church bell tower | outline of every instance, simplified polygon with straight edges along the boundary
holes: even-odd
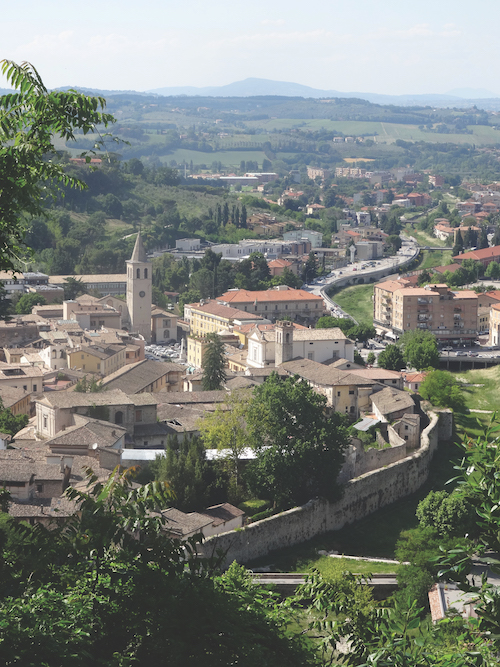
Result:
[[[127,304],[132,332],[140,333],[148,343],[151,341],[151,317],[152,295],[152,263],[148,261],[140,233],[139,231],[131,259],[126,262],[127,266]]]

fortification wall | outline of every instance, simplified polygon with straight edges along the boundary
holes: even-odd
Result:
[[[438,426],[439,414],[429,413],[431,420],[429,426],[422,432],[420,448],[406,458],[390,464],[383,468],[369,472],[345,483],[343,498],[334,503],[318,499],[312,500],[302,506],[249,525],[242,529],[221,534],[208,539],[198,548],[201,554],[208,556],[220,549],[225,555],[224,563],[226,567],[235,560],[240,563],[246,563],[257,558],[265,556],[273,551],[304,542],[319,534],[338,529],[406,496],[417,490],[426,480],[428,476],[431,460],[438,443]]]

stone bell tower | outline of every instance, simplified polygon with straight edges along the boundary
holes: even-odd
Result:
[[[291,321],[282,320],[276,322],[275,327],[276,340],[275,341],[275,365],[276,367],[285,362],[290,361],[293,357],[293,335],[294,327]]]
[[[131,326],[130,330],[141,334],[147,342],[151,342],[151,317],[152,295],[152,263],[147,260],[146,252],[139,231],[131,259],[126,262],[127,266],[127,304]]]

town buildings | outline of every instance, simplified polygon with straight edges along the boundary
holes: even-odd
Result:
[[[440,342],[463,342],[475,340],[478,329],[478,295],[470,290],[453,291],[445,284],[428,285],[422,288],[410,285],[404,281],[391,280],[374,285],[374,323],[392,332],[397,337],[408,331],[419,329],[431,331]]]

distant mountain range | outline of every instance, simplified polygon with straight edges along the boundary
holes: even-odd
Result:
[[[140,92],[131,90],[105,90],[72,86],[67,86],[60,89],[76,88],[88,94],[107,96],[123,94],[171,96],[230,97],[276,96],[310,98],[356,98],[366,100],[375,104],[405,106],[433,106],[442,107],[467,105],[488,101],[500,100],[500,95],[486,89],[461,88],[452,90],[442,94],[416,94],[390,95],[374,93],[352,92],[344,92],[336,90],[322,90],[296,83],[277,81],[259,78],[249,78],[222,86],[202,87],[185,86],[181,87],[163,87]],[[0,89],[0,94],[12,93],[12,90]]]
[[[163,96],[177,96],[184,95],[188,96],[241,97],[260,96],[265,95],[312,98],[327,98],[331,97],[344,98],[360,98],[376,104],[394,104],[399,106],[418,105],[433,105],[446,106],[483,99],[500,99],[499,95],[484,89],[456,89],[443,94],[423,94],[389,95],[373,93],[353,92],[343,92],[336,90],[322,90],[296,83],[276,81],[258,78],[248,78],[224,86],[199,88],[187,86],[183,87],[168,87],[152,89],[145,92]]]

